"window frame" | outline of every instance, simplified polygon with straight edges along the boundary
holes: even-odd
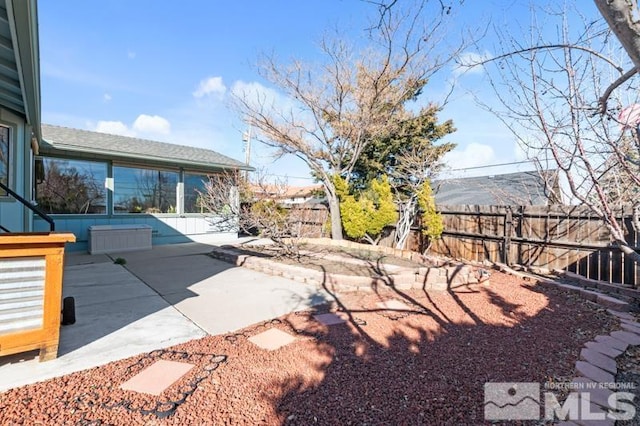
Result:
[[[199,216],[211,214],[211,212],[206,211],[199,211],[191,212],[187,211],[187,189],[188,191],[187,184],[187,176],[191,175],[192,176],[201,176],[203,181],[208,181],[211,175],[215,174],[215,172],[204,172],[200,171],[184,170],[183,175],[184,194],[183,199],[183,211],[185,215],[199,215]],[[202,188],[203,190],[206,188]]]
[[[138,216],[148,214],[167,216],[174,216],[178,215],[178,186],[181,181],[181,172],[179,168],[156,166],[145,164],[144,165],[132,163],[119,162],[113,161],[111,168],[111,178],[113,183],[111,189],[112,197],[111,210],[110,214],[113,216],[122,217],[127,215]],[[176,177],[175,185],[173,189],[174,198],[173,203],[175,211],[173,212],[162,212],[156,213],[143,211],[139,212],[121,211],[123,212],[116,211],[116,207],[118,194],[117,191],[118,181],[116,175],[116,168],[122,168],[140,170],[148,170],[158,172],[174,173]]]
[[[7,141],[6,175],[5,185],[11,189],[14,181],[13,173],[14,165],[13,159],[15,147],[14,133],[15,135],[14,126],[0,122],[0,128],[6,129],[8,134]],[[14,201],[14,199],[4,190],[0,188],[0,200],[7,201]]]
[[[67,216],[71,217],[86,216],[93,218],[100,217],[105,217],[109,215],[109,204],[110,190],[107,186],[107,181],[109,177],[109,162],[103,160],[71,157],[52,156],[41,154],[34,157],[34,197],[35,201],[38,202],[38,184],[39,186],[38,176],[35,175],[37,166],[35,165],[39,160],[44,161],[45,159],[63,162],[81,162],[97,164],[104,166],[104,179],[101,183],[101,186],[104,190],[103,196],[104,204],[104,211],[97,213],[47,213],[48,215],[57,216]],[[43,163],[43,172],[47,172]]]

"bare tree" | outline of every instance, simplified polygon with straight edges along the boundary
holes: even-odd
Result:
[[[448,63],[459,50],[448,49],[443,29],[447,16],[439,2],[431,4],[426,0],[422,0],[412,9],[402,9],[398,3],[386,9],[381,3],[378,18],[367,33],[366,47],[359,50],[338,37],[322,39],[320,47],[325,60],[320,64],[303,63],[297,60],[286,66],[273,56],[266,56],[260,66],[260,74],[288,100],[284,103],[279,103],[265,94],[248,91],[234,93],[233,104],[248,124],[258,131],[258,140],[276,149],[276,155],[292,154],[303,160],[324,186],[330,209],[332,237],[337,240],[342,238],[338,197],[332,179],[335,174],[348,178],[360,154],[371,140],[392,132],[405,115],[405,104],[418,96],[430,77]]]
[[[618,119],[620,107],[637,101],[637,90],[632,85],[610,93],[609,106],[602,111],[601,94],[622,77],[628,61],[618,45],[609,41],[607,37],[608,29],[596,23],[585,24],[586,31],[575,40],[571,36],[565,12],[556,32],[561,38],[560,42],[547,43],[543,35],[543,30],[534,24],[528,38],[532,47],[528,48],[512,37],[503,37],[503,53],[494,58],[483,62],[492,77],[490,81],[502,106],[498,108],[483,104],[507,125],[530,156],[554,166],[565,179],[569,197],[585,205],[602,220],[610,234],[611,241],[630,258],[640,262],[640,256],[625,238],[627,231],[620,218],[621,212],[629,197],[620,197],[613,183],[622,179],[630,188],[640,188],[640,176],[637,165],[630,157],[631,152],[639,152],[640,142],[635,134],[630,135],[626,130],[633,126]],[[635,227],[639,224],[636,203]]]
[[[418,212],[418,199],[425,184],[430,185],[442,168],[442,156],[453,148],[454,144],[447,144],[432,146],[431,141],[427,140],[421,144],[411,144],[409,148],[401,151],[397,157],[395,166],[390,176],[391,183],[394,188],[394,196],[399,212],[399,218],[396,226],[395,243],[396,248],[403,249],[409,236]],[[453,130],[452,122],[446,122],[442,127],[447,129],[443,131],[447,133]]]
[[[638,7],[637,0],[594,0],[597,7],[603,17],[627,53],[633,63],[636,70],[640,67],[640,21],[638,21]]]
[[[289,256],[298,256],[301,238],[306,236],[313,212],[309,209],[293,207],[287,207],[281,204],[289,190],[287,181],[279,178],[269,182],[263,172],[256,175],[253,182],[247,182],[237,171],[220,173],[210,176],[205,184],[205,190],[199,193],[199,203],[208,212],[207,219],[219,229],[226,230],[239,229],[248,234],[256,234],[264,238],[268,238],[281,250],[282,254]]]
[[[240,220],[241,206],[241,194],[247,194],[249,190],[247,182],[240,176],[237,170],[223,172],[208,176],[206,181],[204,181],[204,191],[195,190],[198,194],[197,202],[199,207],[203,210],[208,211],[207,220],[220,231],[231,231],[241,226]]]

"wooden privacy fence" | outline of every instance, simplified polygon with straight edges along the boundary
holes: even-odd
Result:
[[[623,283],[636,286],[640,285],[639,266],[610,243],[608,231],[600,219],[581,206],[488,206],[462,205],[458,206],[439,206],[444,222],[442,239],[433,243],[430,249],[431,253],[455,258],[481,262],[485,261],[571,271],[588,278],[614,283]],[[323,204],[294,206],[292,211],[303,225],[301,235],[311,237],[328,236],[327,224],[328,210]],[[620,212],[618,219],[623,222],[627,231],[626,241],[637,250],[640,250],[640,235],[631,225],[631,208]],[[421,234],[419,224],[415,224],[405,248],[416,251],[423,251],[427,242]],[[389,226],[379,244],[385,246],[393,246],[395,230]]]
[[[441,240],[434,242],[430,251],[435,254],[475,261],[488,261],[570,271],[588,278],[615,283],[624,283],[636,286],[640,284],[638,265],[610,243],[608,231],[601,220],[590,213],[588,209],[578,206],[555,206],[440,206],[445,230]],[[631,226],[631,209],[620,211],[618,219],[623,222],[627,231],[626,241],[638,251],[640,247],[640,234]]]
[[[297,204],[285,206],[289,211],[290,216],[293,221],[297,223],[299,227],[298,232],[301,237],[315,238],[326,237],[328,230],[326,226],[329,215],[328,207],[323,204],[316,203],[318,204]]]

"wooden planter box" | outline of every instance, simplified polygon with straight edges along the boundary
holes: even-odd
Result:
[[[39,361],[46,361],[57,357],[61,316],[62,286],[64,246],[66,242],[75,242],[75,235],[68,233],[27,233],[23,234],[0,234],[0,356],[40,349]]]

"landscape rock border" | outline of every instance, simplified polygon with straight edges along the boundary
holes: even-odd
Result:
[[[605,419],[587,423],[608,426],[615,426],[615,421],[607,416],[609,405],[609,396],[616,391],[617,358],[624,354],[628,346],[640,346],[640,322],[631,312],[633,306],[621,291],[617,293],[626,300],[622,300],[599,292],[603,290],[609,292],[611,285],[597,286],[596,289],[568,284],[516,271],[504,265],[495,265],[501,271],[544,286],[560,289],[583,298],[606,308],[608,313],[620,320],[620,329],[612,332],[608,335],[601,335],[584,344],[575,366],[577,376],[572,381],[570,385],[571,390],[589,394],[591,403],[590,412],[595,415],[605,415]],[[575,422],[570,420],[558,423],[558,425],[577,426],[586,424],[579,420]],[[579,280],[580,285],[594,280]]]
[[[516,271],[503,264],[496,264],[494,267],[501,271],[521,278],[527,281],[550,287],[557,288],[576,295],[601,306],[610,309],[614,311],[627,312],[631,311],[633,307],[631,303],[606,294],[602,294],[600,291],[560,282],[549,278],[545,278],[527,273]]]
[[[616,381],[617,368],[616,359],[624,353],[628,347],[640,345],[640,324],[634,316],[628,313],[609,309],[608,313],[620,319],[622,330],[614,331],[607,335],[598,336],[592,341],[585,343],[575,367],[578,376],[571,381],[571,389],[580,392],[590,394],[591,407],[590,412],[594,414],[607,414],[609,407],[609,396],[617,390]],[[596,424],[613,426],[615,421],[607,417],[603,420],[599,420]],[[582,424],[581,422],[563,421],[559,425],[573,426]]]
[[[415,252],[387,247],[368,245],[345,240],[334,240],[326,238],[303,238],[298,243],[364,250],[400,258],[426,265],[408,272],[392,273],[375,277],[350,275],[325,272],[303,267],[281,263],[264,257],[246,254],[241,248],[230,246],[215,247],[209,255],[217,259],[271,275],[278,276],[309,284],[330,288],[335,291],[348,292],[360,291],[367,292],[373,291],[380,286],[385,286],[403,290],[417,289],[424,290],[444,291],[458,287],[481,282],[488,284],[488,275],[485,269],[463,263],[441,262],[435,266],[427,266],[428,261],[432,259]]]

